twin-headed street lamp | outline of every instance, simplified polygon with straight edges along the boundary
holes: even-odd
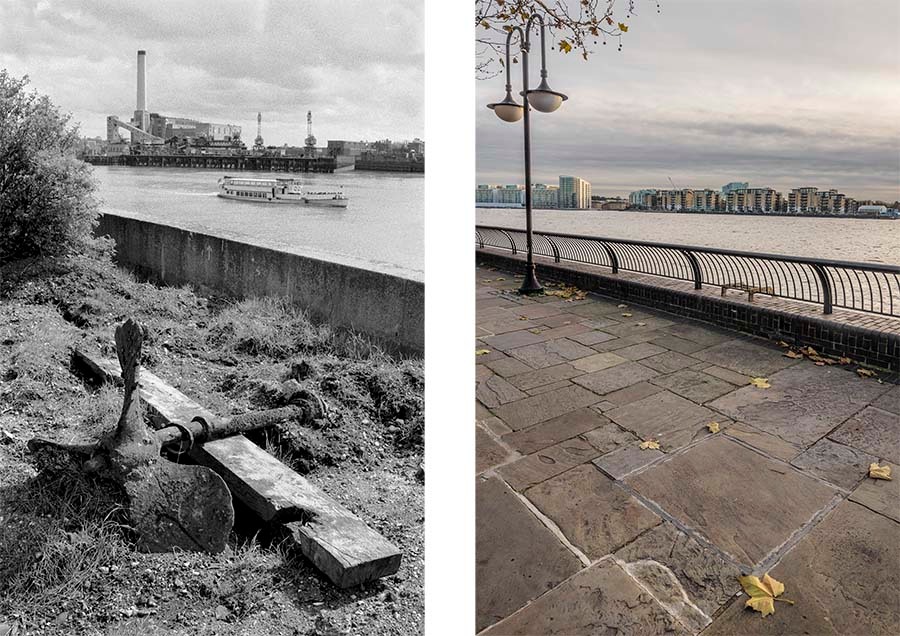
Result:
[[[525,195],[526,211],[527,270],[525,278],[519,292],[523,294],[531,294],[540,292],[544,289],[537,280],[533,258],[532,241],[532,210],[530,128],[529,105],[539,111],[549,113],[558,109],[567,96],[551,89],[547,82],[544,21],[540,15],[533,15],[528,20],[524,31],[519,27],[513,27],[508,33],[506,41],[506,97],[501,101],[487,105],[504,121],[512,123],[524,118]],[[510,44],[513,33],[518,33],[520,42],[523,74],[523,91],[519,94],[525,97],[525,106],[517,103],[512,96],[512,88],[510,76]],[[536,19],[540,24],[541,48],[541,82],[537,88],[529,89],[528,57],[532,27]]]

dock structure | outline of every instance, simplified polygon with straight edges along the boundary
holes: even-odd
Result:
[[[149,154],[144,155],[88,156],[83,160],[94,165],[108,165],[140,167],[223,169],[242,171],[297,172],[334,173],[337,161],[332,157],[303,157],[200,155],[167,155]]]

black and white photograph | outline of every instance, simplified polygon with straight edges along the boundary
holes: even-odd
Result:
[[[2,1],[0,11],[0,635],[259,635],[418,634],[424,630],[424,7],[422,2],[154,1]]]

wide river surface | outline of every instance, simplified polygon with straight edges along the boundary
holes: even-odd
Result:
[[[900,265],[900,220],[765,216],[584,210],[541,210],[533,211],[534,230],[539,230],[606,237],[818,258]],[[476,208],[477,224],[519,228],[525,228],[525,212],[519,209]]]
[[[296,174],[252,172],[233,173],[237,176],[256,177],[293,176],[302,179],[304,186],[312,190],[341,188],[349,198],[349,206],[345,209],[266,204],[219,198],[217,180],[225,174],[220,170],[95,166],[94,171],[99,180],[103,210],[118,214],[148,220],[322,259],[424,281],[424,179],[422,175],[353,171],[330,174]]]

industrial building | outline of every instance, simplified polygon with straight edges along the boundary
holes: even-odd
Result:
[[[190,118],[168,116],[149,112],[147,108],[146,75],[146,51],[140,49],[137,53],[137,76],[136,109],[130,122],[125,122],[114,115],[107,116],[107,142],[115,147],[126,143],[120,132],[124,129],[131,134],[130,143],[160,145],[175,137],[181,140],[205,140],[209,142],[219,142],[219,146],[240,143],[241,127],[237,125],[208,122]]]

